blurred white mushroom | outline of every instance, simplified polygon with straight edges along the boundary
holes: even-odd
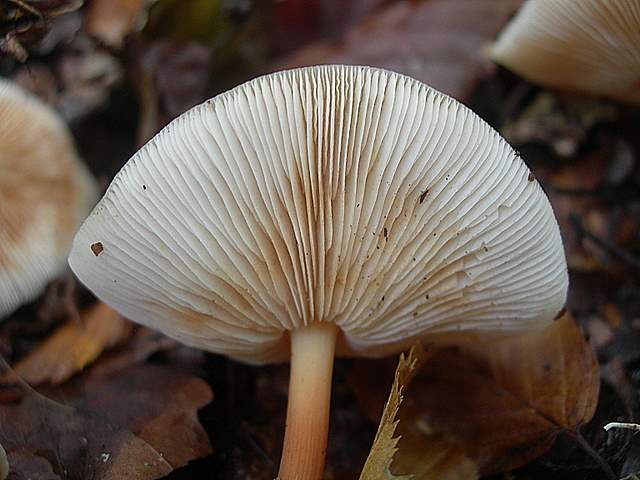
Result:
[[[492,59],[532,82],[559,89],[606,96],[628,103],[640,103],[640,0],[528,0],[499,37],[492,49]]]
[[[0,79],[0,318],[9,314],[22,304],[31,301],[41,293],[47,283],[58,275],[65,267],[65,260],[76,230],[97,197],[94,181],[76,154],[71,137],[65,124],[51,108],[13,83]]]
[[[8,460],[6,452],[0,443],[0,480],[5,480],[8,476],[10,472],[10,466]]]
[[[567,272],[558,226],[546,196],[518,155],[493,129],[463,105],[412,78],[368,67],[324,66],[287,71],[258,78],[190,110],[167,126],[127,163],[79,231],[70,256],[70,267],[96,295],[132,320],[154,327],[187,344],[251,363],[292,360],[286,436],[279,479],[321,479],[324,463],[334,350],[341,354],[378,356],[396,352],[433,333],[466,330],[537,328],[548,324],[565,304]]]

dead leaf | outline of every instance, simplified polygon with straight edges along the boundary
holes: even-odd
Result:
[[[113,48],[118,49],[122,48],[125,37],[134,31],[141,28],[145,15],[145,0],[93,0],[90,4],[85,17],[85,28],[88,34],[95,37],[107,45]]]
[[[132,325],[124,319],[115,311],[103,303],[98,303],[90,309],[83,315],[82,322],[71,321],[61,327],[23,359],[15,365],[14,372],[28,383],[35,386],[45,383],[58,384],[64,382],[90,364],[105,350],[111,348],[129,337]]]
[[[360,480],[388,480],[397,479],[428,480],[473,480],[478,478],[477,466],[454,441],[432,431],[426,439],[424,433],[431,428],[423,422],[414,422],[411,414],[407,415],[404,406],[398,419],[398,410],[412,379],[435,352],[431,350],[425,353],[421,346],[414,346],[407,361],[402,355],[397,367],[391,392],[385,405],[376,438]],[[381,383],[375,381],[381,378],[379,369],[375,369],[375,376],[367,375],[365,371],[357,367],[354,377],[357,390],[365,398],[364,407],[371,418],[379,417],[376,406],[381,400],[382,389],[377,388]],[[390,471],[405,472],[410,475],[396,476]],[[412,357],[417,356],[410,371]],[[394,437],[396,428],[399,434]]]
[[[477,468],[458,445],[441,435],[433,434],[426,442],[422,432],[415,427],[415,422],[403,412],[400,416],[408,419],[402,421],[397,418],[406,389],[420,369],[434,353],[434,351],[425,352],[420,345],[415,345],[411,350],[407,359],[401,355],[396,371],[391,391],[385,405],[379,427],[370,453],[360,476],[360,480],[392,480],[396,479],[429,480],[472,480],[478,478]],[[405,472],[409,475],[395,475],[391,472]],[[429,429],[423,424],[422,429]],[[396,435],[397,427],[400,434]]]
[[[599,386],[598,366],[594,352],[570,314],[566,313],[546,329],[518,335],[477,335],[462,347],[445,349],[434,354],[416,376],[409,389],[400,416],[399,433],[415,435],[404,449],[401,442],[397,457],[404,455],[426,461],[425,449],[436,439],[447,439],[441,452],[455,451],[456,445],[476,464],[481,475],[503,472],[523,465],[546,451],[560,432],[575,434],[579,426],[590,420],[594,413],[598,398]],[[367,410],[372,411],[371,403],[379,395],[360,380],[365,375],[356,371],[352,378],[355,390]],[[428,449],[429,455],[438,454]]]
[[[394,457],[393,470],[412,472],[411,480],[475,480],[479,478],[477,465],[467,455],[463,449],[452,440],[443,435],[431,434],[429,440],[425,441],[424,434],[408,424],[408,428],[400,428],[401,437],[398,446],[398,451]]]
[[[13,0],[0,3],[0,50],[15,56],[18,61],[25,62],[31,48],[36,47],[49,32],[54,19],[77,10],[82,6],[83,0],[43,0],[39,1],[25,0]]]
[[[386,68],[412,76],[458,99],[464,99],[482,76],[493,68],[484,53],[484,49],[520,4],[522,0],[424,0],[420,1],[400,1],[380,11],[349,30],[339,41],[319,42],[303,48],[276,65],[275,70],[300,66],[331,63],[368,65]]]
[[[61,480],[60,476],[56,475],[53,471],[51,463],[44,458],[29,452],[13,451],[10,456],[10,463],[12,467],[10,480]]]
[[[16,58],[19,62],[24,63],[27,59],[29,55],[27,51],[21,43],[17,40],[16,36],[13,32],[10,32],[4,35],[4,37],[0,38],[0,52],[2,52],[11,55]]]
[[[19,403],[0,405],[0,441],[6,447],[12,467],[18,478],[40,478],[27,475],[20,476],[20,463],[13,463],[13,458],[26,456],[32,460],[24,463],[26,469],[38,462],[44,472],[48,469],[58,478],[106,480],[126,478],[132,480],[149,480],[162,477],[192,460],[208,455],[212,451],[207,435],[197,419],[197,410],[211,401],[212,393],[207,384],[198,378],[165,366],[146,364],[117,372],[107,377],[95,376],[81,377],[64,388],[49,391],[50,400],[30,389]]]
[[[414,345],[406,358],[401,354],[396,371],[394,380],[370,453],[366,461],[359,480],[377,480],[410,479],[412,475],[403,475],[397,476],[391,473],[390,468],[396,452],[399,439],[395,432],[398,422],[396,418],[402,402],[404,390],[415,374],[425,355],[421,345]]]

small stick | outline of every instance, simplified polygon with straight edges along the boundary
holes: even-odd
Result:
[[[611,422],[607,424],[602,428],[606,431],[608,431],[613,428],[625,429],[629,430],[640,431],[640,424],[631,423],[617,422]]]

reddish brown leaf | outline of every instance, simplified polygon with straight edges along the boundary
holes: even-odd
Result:
[[[82,322],[71,321],[57,330],[47,339],[27,356],[15,365],[14,372],[31,385],[39,385],[44,383],[59,384],[65,381],[94,361],[103,351],[112,347],[121,342],[129,336],[131,325],[116,312],[101,302],[84,313]]]
[[[592,417],[597,403],[599,388],[598,368],[594,352],[570,314],[566,314],[546,329],[519,335],[478,335],[464,347],[443,350],[433,356],[414,380],[406,396],[398,431],[409,439],[406,447],[401,443],[397,457],[420,458],[418,453],[427,449],[434,456],[433,442],[442,440],[442,435],[451,440],[478,466],[481,475],[509,470],[524,464],[544,452],[561,431],[573,432]],[[368,385],[360,380],[366,376],[360,370],[353,377],[357,392],[369,411],[375,411],[372,400],[381,396],[370,377]],[[442,454],[452,449],[451,443],[444,443]],[[423,463],[431,460],[423,456]]]
[[[362,22],[347,32],[339,42],[320,42],[301,49],[278,65],[276,69],[308,65],[332,63],[358,64],[382,67],[410,75],[452,96],[461,99],[467,96],[475,84],[491,66],[484,53],[484,49],[523,0],[423,0],[397,2]]]
[[[207,435],[197,420],[197,410],[211,401],[213,395],[206,382],[167,367],[145,364],[104,377],[93,375],[81,377],[64,388],[48,392],[63,404],[30,390],[19,403],[0,405],[0,442],[6,447],[13,472],[20,476],[20,463],[13,465],[12,458],[31,456],[31,461],[24,462],[25,468],[38,462],[42,465],[41,471],[49,463],[53,474],[70,479],[126,479],[143,480],[159,478],[192,460],[209,454],[211,450]]]
[[[29,480],[33,479],[42,480],[59,480],[62,478],[54,473],[52,467],[51,463],[44,458],[30,452],[17,451],[12,451],[10,456],[11,474],[10,480]]]

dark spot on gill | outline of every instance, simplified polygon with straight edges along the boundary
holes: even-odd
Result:
[[[90,247],[92,251],[96,257],[98,256],[103,252],[104,248],[102,243],[100,242],[95,242],[97,243],[93,243]]]

